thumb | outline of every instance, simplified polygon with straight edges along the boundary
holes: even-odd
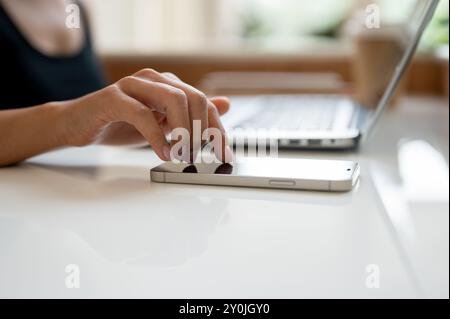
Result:
[[[230,100],[226,97],[214,97],[209,100],[214,104],[218,111],[221,116],[228,112],[230,108]]]

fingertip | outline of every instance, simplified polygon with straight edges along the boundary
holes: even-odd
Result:
[[[216,96],[212,98],[212,99],[224,101],[229,103],[230,99],[226,96]]]
[[[229,98],[224,96],[219,96],[221,97],[214,97],[210,99],[211,101],[216,107],[219,112],[220,115],[227,113],[230,108],[230,100]]]
[[[166,144],[163,148],[163,158],[164,156],[163,160],[168,161],[172,160],[171,159],[170,151],[170,147],[167,145]]]

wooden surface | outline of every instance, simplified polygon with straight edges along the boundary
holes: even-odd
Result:
[[[152,68],[162,72],[173,72],[186,82],[196,86],[200,85],[205,76],[213,72],[253,72],[257,71],[272,72],[335,73],[350,87],[354,84],[353,67],[353,56],[346,54],[338,54],[333,56],[317,55],[297,55],[282,54],[276,55],[222,54],[205,55],[182,54],[174,54],[169,55],[157,54],[153,55],[102,55],[102,62],[111,82],[133,73],[143,68]],[[448,74],[446,70],[448,67],[437,58],[425,56],[417,56],[408,71],[405,80],[405,91],[410,94],[427,94],[442,95],[446,94],[445,84]]]

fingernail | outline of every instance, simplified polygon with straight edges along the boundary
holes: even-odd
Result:
[[[166,161],[170,161],[171,159],[170,150],[169,146],[164,146],[163,149],[163,153]]]

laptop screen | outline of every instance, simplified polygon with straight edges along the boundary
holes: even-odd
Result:
[[[355,70],[358,80],[356,85],[357,93],[356,100],[362,105],[370,109],[376,109],[372,119],[368,123],[364,133],[370,132],[383,112],[389,104],[396,101],[397,95],[403,88],[402,77],[413,56],[425,29],[433,15],[440,0],[403,0],[407,13],[403,19],[388,19],[389,12],[382,7],[384,1],[380,2],[380,12],[381,16],[379,28],[367,28],[356,37],[356,51]],[[389,23],[383,25],[383,19]]]
[[[430,2],[426,0],[408,0],[401,1],[401,5],[397,4],[404,14],[392,12],[392,7],[385,1],[380,1],[378,7],[372,10],[368,9],[367,15],[375,14],[379,14],[379,18],[368,16],[360,30],[356,36],[355,43],[355,69],[357,81],[356,88],[357,95],[356,98],[359,103],[369,109],[375,109],[379,104],[387,88],[411,43],[417,36],[422,19]]]

